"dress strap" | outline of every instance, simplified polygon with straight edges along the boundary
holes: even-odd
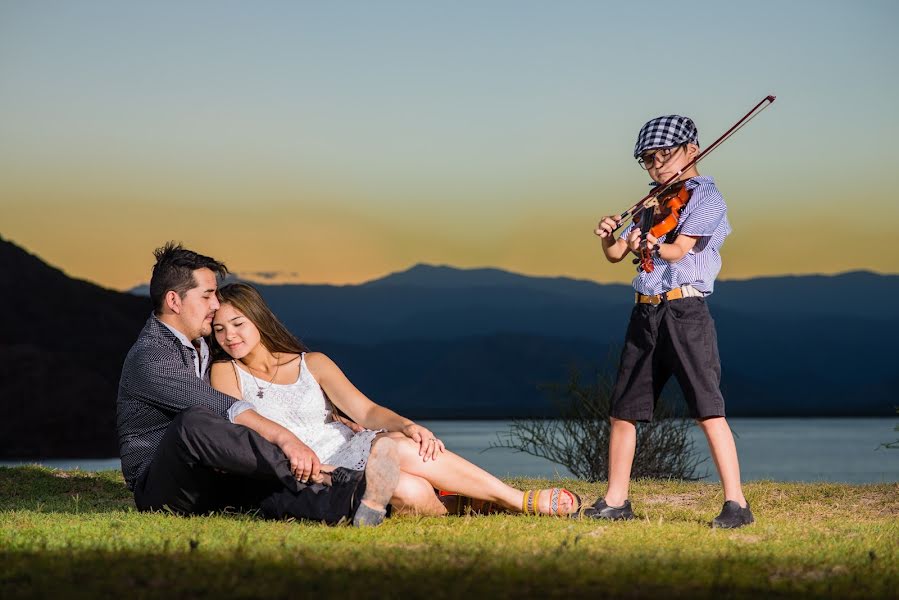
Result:
[[[243,390],[242,381],[240,376],[238,372],[238,368],[236,367],[236,363],[234,359],[230,360],[233,371],[235,378],[237,382],[239,390],[240,390],[241,396],[243,396]]]

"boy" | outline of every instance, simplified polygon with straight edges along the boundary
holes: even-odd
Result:
[[[720,248],[731,229],[726,216],[727,207],[712,178],[700,176],[694,165],[684,169],[699,153],[698,130],[690,118],[671,114],[648,121],[639,132],[633,155],[656,183],[664,183],[676,174],[692,194],[673,231],[657,239],[649,233],[642,243],[639,225],[632,222],[616,241],[613,233],[620,219],[616,216],[603,217],[596,230],[608,261],[619,262],[632,252],[639,256],[641,246],[651,251],[654,269],[649,273],[640,268],[632,283],[637,293],[623,349],[616,383],[612,393],[610,419],[609,485],[605,496],[583,512],[586,517],[615,520],[635,518],[628,497],[630,473],[635,452],[637,421],[649,421],[660,392],[672,374],[678,379],[691,413],[703,429],[723,485],[726,500],[720,514],[711,522],[713,527],[734,528],[753,523],[753,517],[742,491],[737,454],[733,437],[724,415],[724,402],[719,387],[721,370],[715,328],[704,299],[712,293],[715,278],[721,269]]]

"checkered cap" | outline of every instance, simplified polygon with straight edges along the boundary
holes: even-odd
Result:
[[[651,149],[672,147],[687,143],[699,144],[697,128],[690,118],[677,115],[668,115],[659,117],[649,121],[640,129],[634,151],[634,158],[638,157],[646,151]]]

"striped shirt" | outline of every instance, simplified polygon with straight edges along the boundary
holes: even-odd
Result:
[[[202,376],[198,376],[197,366],[198,362],[197,351],[184,336],[177,336],[172,329],[151,315],[125,359],[119,385],[117,403],[117,425],[123,474],[129,489],[133,490],[136,482],[152,460],[169,424],[178,413],[191,406],[204,406],[220,414],[223,418],[231,421],[244,410],[254,408],[252,403],[237,400],[212,388],[208,382],[208,371],[204,369]]]
[[[672,243],[679,234],[697,237],[694,247],[676,262],[669,262],[657,257],[653,258],[654,270],[649,274],[638,267],[638,273],[631,283],[637,292],[648,295],[658,294],[690,284],[706,296],[713,292],[714,282],[721,268],[720,248],[732,230],[727,219],[727,209],[724,199],[716,187],[713,178],[706,176],[698,176],[687,180],[685,187],[692,192],[690,200],[681,212],[676,230],[659,238],[659,243],[666,243],[669,236]],[[625,228],[620,237],[626,239],[635,226],[634,221]]]

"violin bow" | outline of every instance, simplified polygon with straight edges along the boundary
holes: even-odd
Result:
[[[774,102],[777,97],[769,94],[741,118],[729,129],[685,166],[662,184],[655,186],[652,191],[627,210],[618,215],[619,223],[612,233],[616,231],[624,224],[624,220],[633,216],[640,210],[645,207],[672,186],[680,175],[696,164]]]

